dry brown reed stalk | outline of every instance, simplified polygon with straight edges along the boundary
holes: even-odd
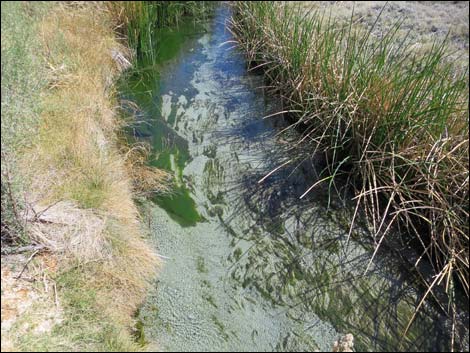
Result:
[[[150,148],[147,144],[143,143],[135,143],[130,147],[126,147],[127,150],[124,154],[129,174],[133,182],[134,190],[135,194],[141,196],[150,196],[156,193],[162,194],[171,192],[171,181],[173,178],[172,174],[166,171],[154,167],[148,166],[148,160],[150,152]]]

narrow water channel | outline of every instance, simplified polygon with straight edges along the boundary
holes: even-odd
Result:
[[[161,33],[157,54],[161,56],[161,65],[130,77],[123,92],[124,97],[139,104],[142,109],[137,115],[136,135],[153,146],[151,164],[174,172],[176,180],[174,194],[155,197],[149,208],[153,240],[163,260],[155,285],[139,313],[146,341],[155,342],[161,351],[293,351],[331,350],[333,342],[342,334],[353,333],[357,350],[436,350],[447,349],[446,322],[434,309],[425,306],[405,340],[400,335],[419,302],[420,295],[390,256],[383,254],[376,257],[367,275],[362,275],[372,255],[371,246],[360,242],[365,230],[357,229],[348,241],[349,220],[354,209],[328,197],[328,188],[317,188],[300,202],[299,197],[315,180],[315,161],[307,160],[300,165],[292,162],[259,183],[270,171],[292,158],[293,152],[284,147],[289,141],[288,135],[278,133],[286,125],[281,116],[262,118],[281,109],[276,99],[264,94],[262,77],[247,71],[243,56],[235,50],[226,26],[231,10],[222,4],[212,18],[196,28],[191,23]]]

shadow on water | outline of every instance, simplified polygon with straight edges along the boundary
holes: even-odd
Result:
[[[270,172],[296,155],[305,156],[305,152],[286,147],[273,150],[258,149],[259,156],[251,155],[253,161],[263,160],[230,184],[227,203],[234,205],[233,212],[220,219],[224,227],[232,229],[232,235],[241,241],[251,241],[250,246],[242,252],[235,250],[233,254],[234,262],[230,268],[229,275],[245,288],[258,290],[272,305],[286,308],[280,313],[297,312],[296,320],[304,320],[302,313],[307,310],[315,312],[321,320],[330,321],[339,332],[353,332],[358,350],[425,350],[438,351],[448,349],[449,335],[449,319],[432,306],[428,306],[420,312],[406,338],[401,337],[424,292],[418,290],[418,282],[406,268],[404,262],[385,246],[378,252],[370,270],[364,276],[364,271],[371,258],[374,246],[365,224],[358,221],[349,239],[350,221],[353,217],[354,205],[329,190],[327,186],[318,186],[302,200],[298,199],[309,186],[318,180],[318,160],[312,157],[296,160],[266,178]],[[249,122],[248,126],[239,126],[233,131],[220,131],[213,138],[223,140],[230,138],[230,144],[242,144],[253,139]],[[239,231],[234,231],[231,224],[240,224],[240,219],[251,220]],[[275,129],[283,128],[282,118],[278,116]],[[244,192],[231,194],[230,189]],[[313,322],[307,329],[316,329]]]
[[[329,349],[339,333],[354,333],[356,350],[425,350],[436,351],[448,349],[448,319],[431,305],[424,305],[405,340],[401,335],[422,296],[412,276],[404,269],[402,261],[383,246],[365,276],[364,272],[374,249],[364,222],[358,222],[348,240],[354,206],[348,202],[348,190],[340,189],[342,199],[329,191],[328,184],[321,184],[300,200],[306,189],[318,180],[322,161],[317,157],[298,157],[307,155],[292,147],[295,133],[279,134],[288,124],[281,115],[266,119],[261,118],[281,110],[276,100],[265,94],[261,76],[246,73],[246,65],[241,55],[226,44],[230,37],[225,28],[230,12],[225,5],[217,9],[213,20],[204,26],[204,34],[185,26],[181,34],[170,36],[158,42],[162,61],[157,67],[143,68],[129,75],[122,87],[122,98],[136,103],[142,108],[135,113],[135,122],[129,130],[136,139],[149,142],[153,149],[148,163],[175,173],[176,194],[156,197],[153,201],[166,211],[153,207],[151,212],[156,222],[153,228],[158,251],[168,259],[159,277],[158,284],[142,309],[141,319],[148,339],[157,341],[166,350],[300,350]]]

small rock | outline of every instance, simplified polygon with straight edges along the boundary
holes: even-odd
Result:
[[[354,338],[352,334],[346,334],[346,335],[342,337],[337,341],[334,342],[333,347],[333,352],[353,352]]]

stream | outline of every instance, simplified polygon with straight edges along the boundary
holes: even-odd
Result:
[[[368,243],[367,228],[359,223],[349,237],[349,229],[354,207],[330,195],[327,183],[313,189],[303,200],[298,199],[315,181],[318,161],[311,159],[289,163],[265,178],[274,169],[292,159],[295,151],[287,148],[295,138],[295,131],[279,134],[287,125],[281,114],[262,119],[282,109],[278,100],[264,93],[262,76],[248,72],[244,58],[237,50],[226,27],[230,14],[230,8],[224,5],[216,8],[213,16],[204,23],[196,26],[190,21],[176,29],[164,29],[157,35],[159,67],[151,66],[129,76],[122,90],[122,97],[139,105],[133,134],[153,147],[149,164],[174,172],[175,177],[173,194],[158,195],[145,205],[154,244],[163,261],[154,285],[139,313],[146,341],[154,343],[163,351],[331,351],[333,342],[346,333],[354,334],[356,350],[381,350],[439,351],[448,349],[448,323],[443,315],[430,305],[424,305],[404,340],[401,335],[421,298],[411,278],[387,251],[379,252],[364,275],[373,252],[373,244]]]

